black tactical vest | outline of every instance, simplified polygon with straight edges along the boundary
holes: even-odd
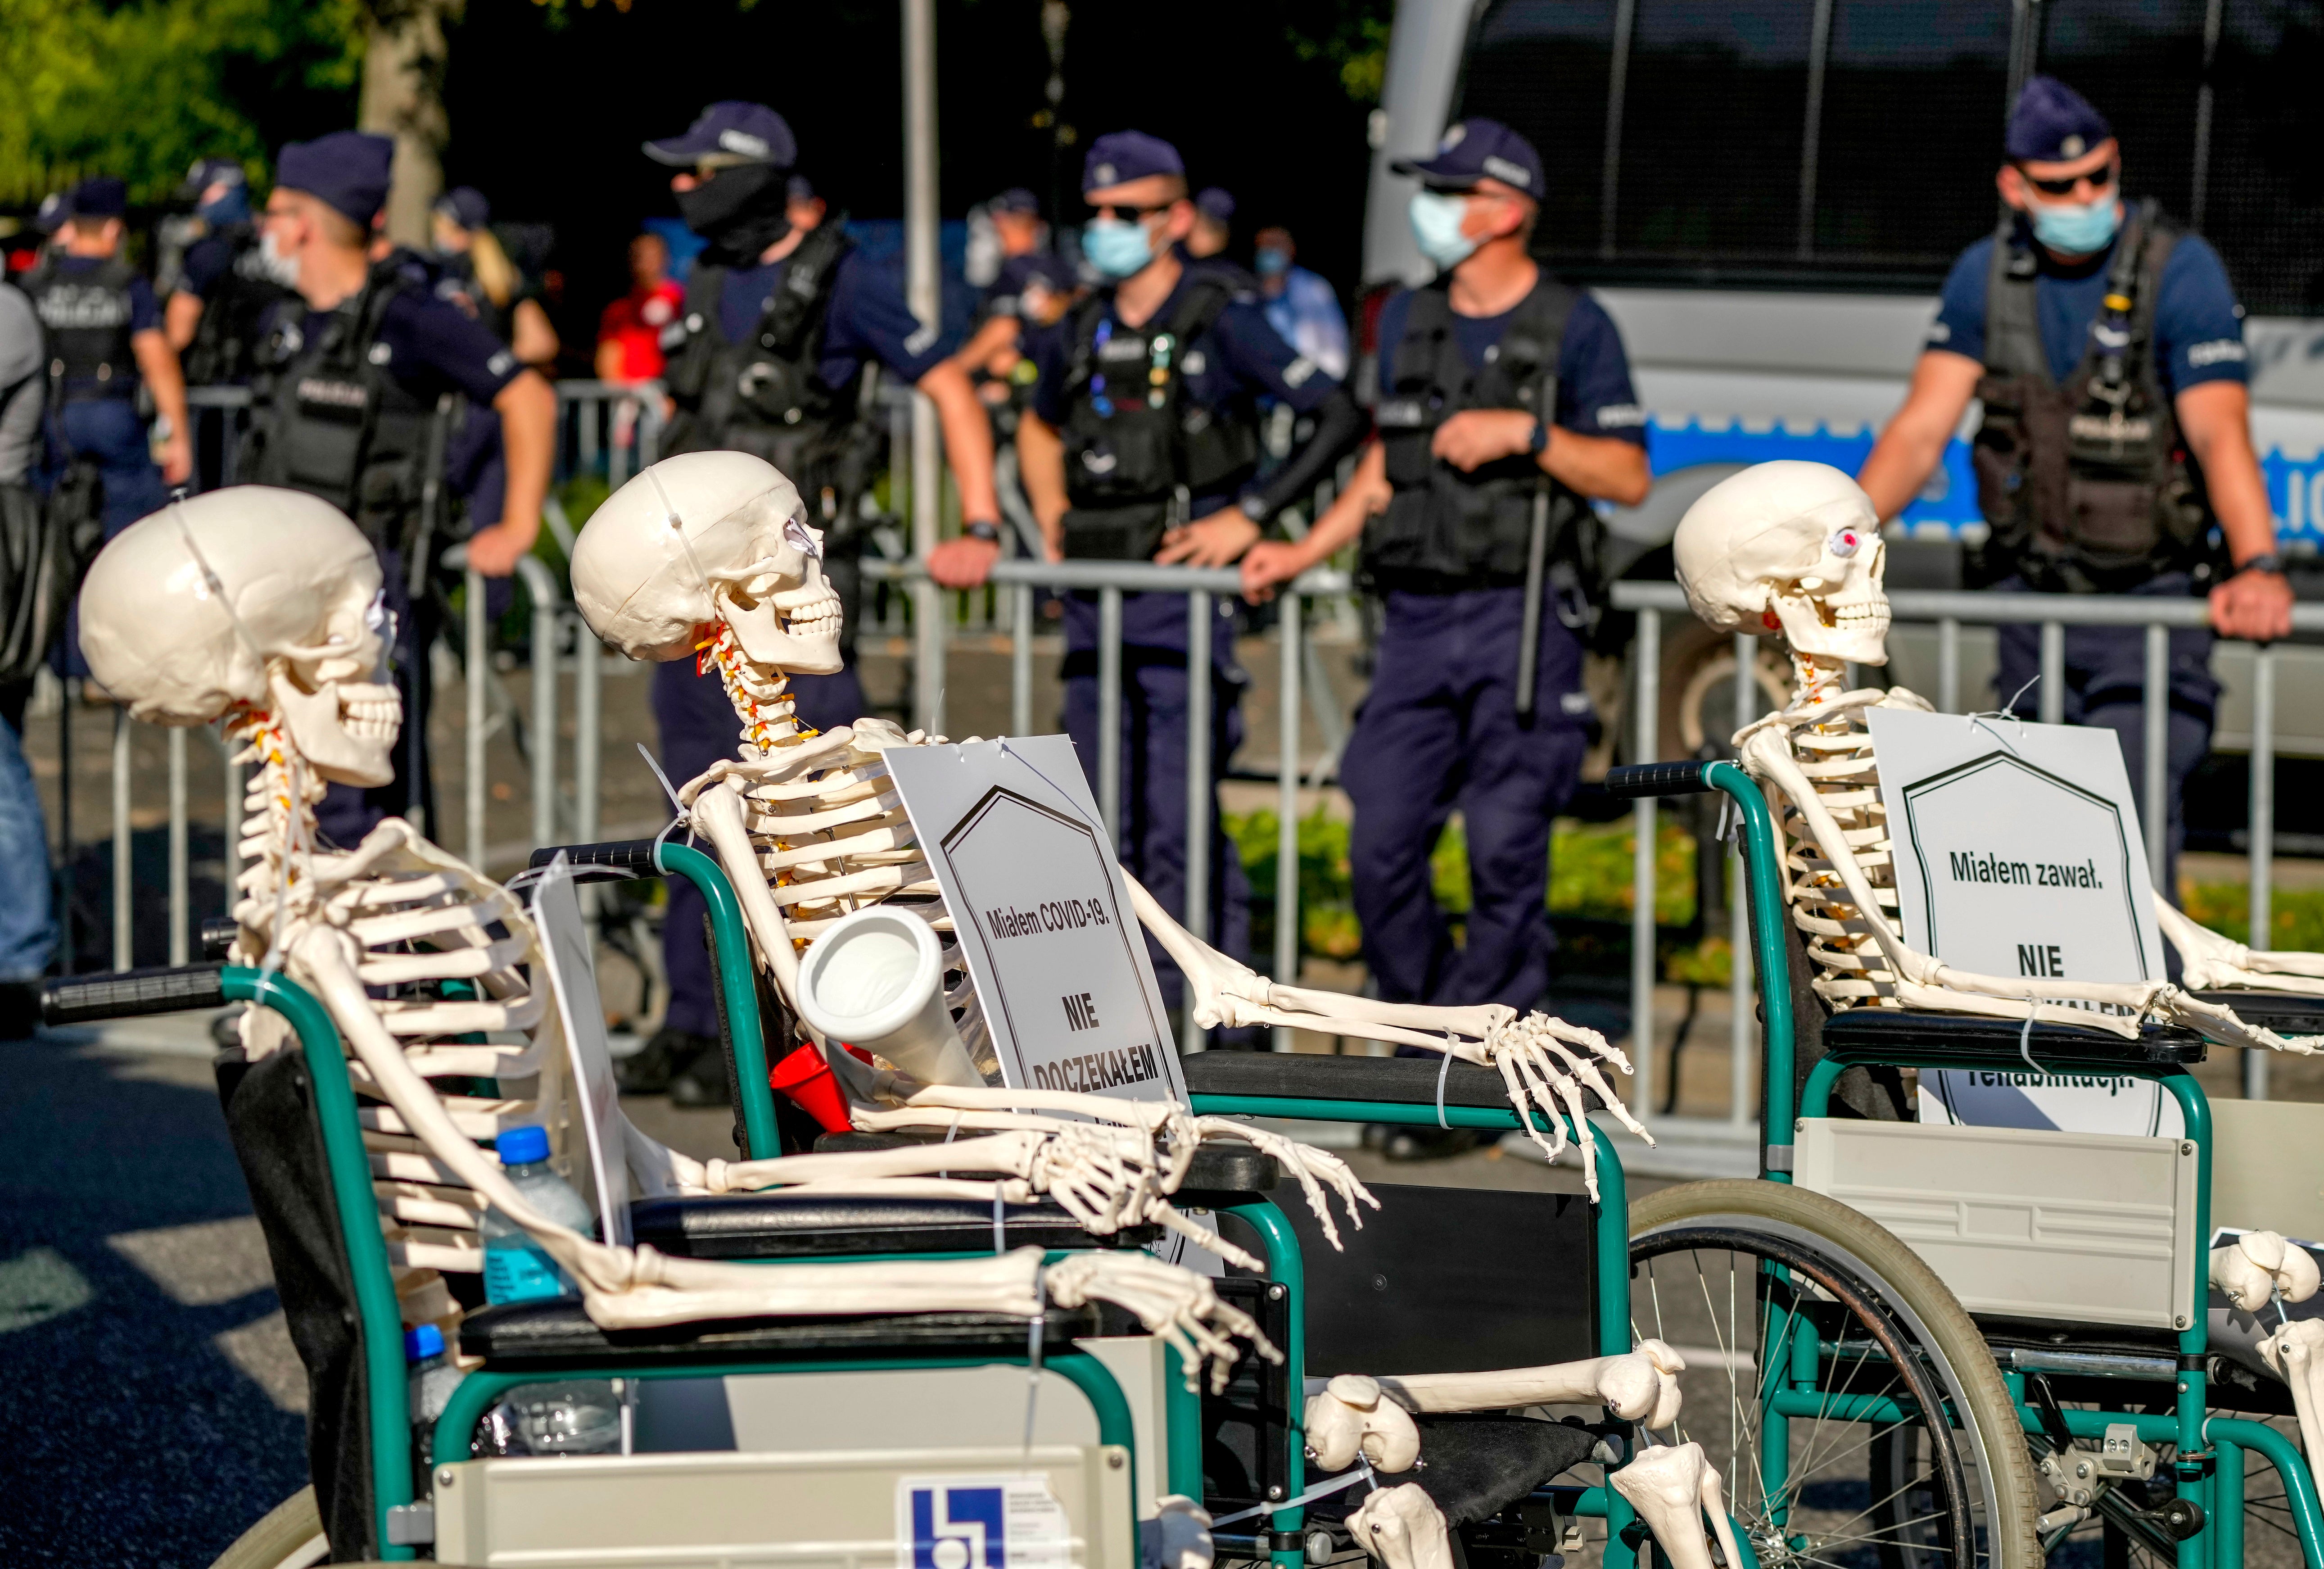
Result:
[[[1246,398],[1211,407],[1185,397],[1186,359],[1235,296],[1226,282],[1213,274],[1190,267],[1186,285],[1170,316],[1131,328],[1108,314],[1108,296],[1085,300],[1072,321],[1073,346],[1066,388],[1068,410],[1062,432],[1068,506],[1064,523],[1065,556],[1078,559],[1150,559],[1167,528],[1189,521],[1193,499],[1229,493],[1255,472],[1259,451],[1256,411]]]
[[[2212,564],[2212,515],[2199,471],[2184,447],[2156,371],[2153,331],[2160,278],[2179,236],[2143,203],[2123,228],[2109,266],[2105,300],[2079,365],[2062,386],[2054,379],[2043,346],[2036,304],[2038,263],[2012,217],[1997,235],[1987,288],[1985,373],[1976,390],[1985,411],[1972,449],[1980,507],[1991,534],[1971,555],[1971,576],[1982,585],[2018,573],[2039,590],[2117,593],[2172,570],[2208,573]]]
[[[406,549],[419,529],[423,501],[440,475],[443,429],[455,397],[424,401],[398,381],[379,329],[390,303],[407,291],[425,299],[425,285],[391,260],[374,266],[363,291],[336,309],[314,341],[305,336],[306,313],[295,299],[278,310],[259,351],[251,446],[240,470],[258,483],[306,491],[338,506],[382,549]]]
[[[1414,291],[1402,340],[1383,361],[1383,387],[1375,413],[1394,494],[1386,512],[1366,526],[1362,572],[1380,591],[1435,592],[1525,585],[1536,504],[1547,501],[1550,559],[1571,559],[1582,546],[1591,512],[1583,497],[1544,474],[1532,456],[1520,453],[1463,473],[1430,451],[1434,431],[1452,415],[1465,410],[1521,410],[1546,422],[1554,419],[1559,356],[1575,292],[1545,274],[1517,309],[1483,368],[1473,371],[1461,347],[1446,279]]]
[[[239,226],[221,237],[230,240],[232,260],[209,293],[193,340],[184,357],[185,377],[189,385],[242,384],[252,377],[269,311],[280,302],[294,298],[293,293],[267,272],[258,234],[247,226]]]
[[[60,401],[133,395],[138,376],[131,341],[133,308],[129,289],[134,272],[120,258],[108,258],[93,271],[67,272],[52,254],[44,257],[21,282],[42,325],[52,401]]]
[[[810,230],[790,256],[775,295],[747,339],[730,344],[721,325],[721,305],[730,269],[697,263],[689,280],[681,316],[661,336],[668,360],[666,383],[680,411],[663,444],[664,453],[733,449],[761,457],[795,482],[825,535],[826,549],[844,549],[853,543],[857,502],[868,490],[882,454],[881,431],[862,415],[872,377],[861,373],[844,386],[826,385],[819,372],[831,295],[840,264],[852,247],[840,217]]]

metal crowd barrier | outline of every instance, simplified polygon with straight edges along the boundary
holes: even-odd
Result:
[[[2151,873],[2160,888],[2167,855],[2168,813],[2153,808],[2166,796],[2170,631],[2208,626],[2208,606],[2200,599],[1897,590],[1888,593],[1895,624],[1933,623],[1938,632],[1938,688],[1932,699],[1940,712],[1960,713],[1960,629],[1965,625],[2033,624],[2040,627],[2038,717],[2043,724],[2063,722],[2065,628],[2071,626],[2141,627],[2144,632],[2143,818]],[[1656,801],[1648,797],[1635,803],[1631,1000],[1634,1048],[1633,1109],[1644,1121],[1717,1137],[1738,1137],[1756,1127],[1757,1098],[1752,1079],[1757,1057],[1748,944],[1733,943],[1729,1112],[1723,1128],[1699,1119],[1649,1118],[1656,1101],[1652,1046],[1655,978]],[[2272,921],[2277,651],[2261,644],[2254,648],[2249,826],[2250,921],[2255,942],[2263,942]],[[1639,614],[1632,654],[1634,704],[1631,757],[1639,761],[1659,759],[1662,615],[1690,616],[1683,593],[1674,583],[1625,582],[1614,586],[1613,606]],[[1737,728],[1766,712],[1764,696],[1755,686],[1757,637],[1744,633],[1735,638]],[[2264,1100],[2268,1094],[2268,1060],[2263,1052],[2241,1054],[2245,1097]],[[2301,605],[2292,611],[2295,632],[2324,632],[2324,605]],[[1729,876],[1731,931],[1748,931],[1742,877]]]

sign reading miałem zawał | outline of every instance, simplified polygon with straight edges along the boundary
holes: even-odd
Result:
[[[884,756],[953,916],[1007,1084],[1144,1100],[1185,1099],[1186,1093],[1142,930],[1069,739],[1051,736],[890,750]]]
[[[1890,826],[1904,940],[1961,971],[1990,975],[2126,983],[2163,977],[2164,961],[2139,823],[2118,742],[2113,730],[1877,709],[1868,714]],[[2028,1067],[2013,1071],[1923,1071],[1921,1120],[2172,1137],[2180,1130],[2177,1105],[2150,1080],[2104,1075],[2057,1074]]]

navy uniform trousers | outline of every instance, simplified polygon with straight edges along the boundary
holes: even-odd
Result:
[[[2117,736],[2143,826],[2153,808],[2145,799],[2144,725],[2145,635],[2144,627],[2065,627],[2063,722],[2113,729]],[[2219,687],[2208,668],[2215,636],[2207,627],[2171,631],[2168,677],[2170,699],[2165,765],[2168,857],[2163,894],[2177,903],[2176,865],[2184,840],[2182,791],[2188,778],[2209,753]],[[2030,720],[2041,711],[2040,686],[2026,687],[2040,674],[2040,628],[2035,624],[2000,626],[1997,693],[2000,705]],[[2135,595],[2184,599],[2191,593],[2191,578],[2185,573],[2165,574],[2127,591]],[[2022,579],[2013,577],[1995,586],[1996,593],[2033,592]]]
[[[1342,778],[1354,807],[1351,850],[1353,895],[1367,964],[1382,1001],[1452,1005],[1501,1002],[1523,1011],[1537,1006],[1547,988],[1554,942],[1545,910],[1551,821],[1574,791],[1586,743],[1579,641],[1554,614],[1545,614],[1537,650],[1536,712],[1530,726],[1519,726],[1514,704],[1523,612],[1522,589],[1495,588],[1440,595],[1389,593],[1373,682],[1348,747]],[[1454,809],[1464,818],[1472,897],[1464,946],[1456,948],[1432,888],[1432,852]]]
[[[652,674],[650,701],[659,734],[659,761],[674,787],[679,788],[722,760],[736,757],[742,725],[716,671],[698,675],[693,659],[680,659],[659,665]],[[706,905],[689,879],[669,877],[662,948],[670,993],[664,1028],[707,1038],[718,1036],[717,1005],[704,929]],[[852,723],[868,712],[851,652],[848,665],[835,676],[790,676],[789,683],[798,720],[816,730],[826,730]]]
[[[1182,594],[1125,593],[1122,614],[1120,824],[1116,851],[1121,863],[1173,918],[1185,919],[1188,856],[1187,772],[1189,727],[1187,596]],[[1243,736],[1240,698],[1245,678],[1234,660],[1232,605],[1214,600],[1219,614],[1212,632],[1211,767],[1213,782],[1207,942],[1238,962],[1250,958],[1249,883],[1238,852],[1222,825],[1214,788]],[[1098,605],[1094,594],[1066,598],[1064,719],[1094,798],[1097,794],[1099,750]],[[1167,1007],[1182,1006],[1184,977],[1149,935],[1148,948]]]

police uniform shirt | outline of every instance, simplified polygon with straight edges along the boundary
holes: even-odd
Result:
[[[831,285],[817,374],[826,387],[846,387],[864,362],[874,360],[908,383],[916,383],[946,358],[939,346],[940,333],[923,327],[906,303],[898,274],[853,250],[841,260]],[[748,341],[780,289],[789,263],[787,258],[728,272],[720,300],[719,327],[726,343]]]
[[[2163,268],[2153,305],[2157,374],[2167,396],[2209,381],[2248,382],[2247,357],[2242,334],[2242,313],[2219,256],[2202,238],[2181,234]],[[2061,383],[2070,377],[2082,357],[2088,337],[2100,309],[2114,245],[2101,254],[2072,264],[2061,263],[2036,245],[2035,300],[2042,338],[2051,372]],[[1924,346],[1984,362],[1987,288],[1995,238],[1989,235],[1962,252],[1943,285],[1940,309]]]
[[[524,368],[489,330],[455,305],[408,289],[392,300],[383,310],[374,354],[401,387],[422,401],[431,401],[446,391],[459,391],[474,404],[486,407]],[[305,311],[300,327],[306,343],[316,343],[338,312]]]
[[[1557,367],[1557,391],[1552,423],[1578,434],[1619,439],[1646,447],[1646,414],[1637,400],[1625,348],[1614,322],[1592,296],[1584,291],[1576,298],[1565,325]],[[1454,335],[1471,369],[1482,369],[1488,352],[1498,345],[1517,310],[1489,317],[1453,316]],[[1412,300],[1411,291],[1400,291],[1385,303],[1378,321],[1382,382],[1393,376],[1396,354],[1404,338]]]
[[[1207,331],[1194,339],[1180,360],[1184,398],[1199,407],[1214,409],[1240,398],[1274,398],[1305,414],[1324,403],[1339,383],[1285,342],[1266,318],[1263,303],[1255,296],[1241,294],[1222,308]],[[1028,334],[1023,348],[1039,372],[1033,403],[1036,413],[1054,429],[1063,429],[1069,416],[1069,385],[1079,313],[1070,311],[1056,327]],[[1146,322],[1148,328],[1170,320],[1179,309],[1185,292],[1200,280],[1192,267]],[[1192,497],[1192,515],[1198,519],[1236,499],[1231,494]],[[1110,293],[1102,302],[1103,318],[1124,329]]]
[[[996,317],[1022,317],[1021,295],[1036,275],[1044,259],[1036,253],[1005,257],[995,279],[984,291],[979,300],[977,318],[981,321]]]
[[[161,328],[161,310],[150,281],[142,275],[132,274],[127,285],[131,310],[129,330],[132,335]],[[66,278],[87,277],[111,264],[111,259],[58,254],[53,261],[58,275]],[[98,388],[100,396],[133,397],[138,382],[134,375],[116,375],[106,383],[75,381],[76,389]]]

